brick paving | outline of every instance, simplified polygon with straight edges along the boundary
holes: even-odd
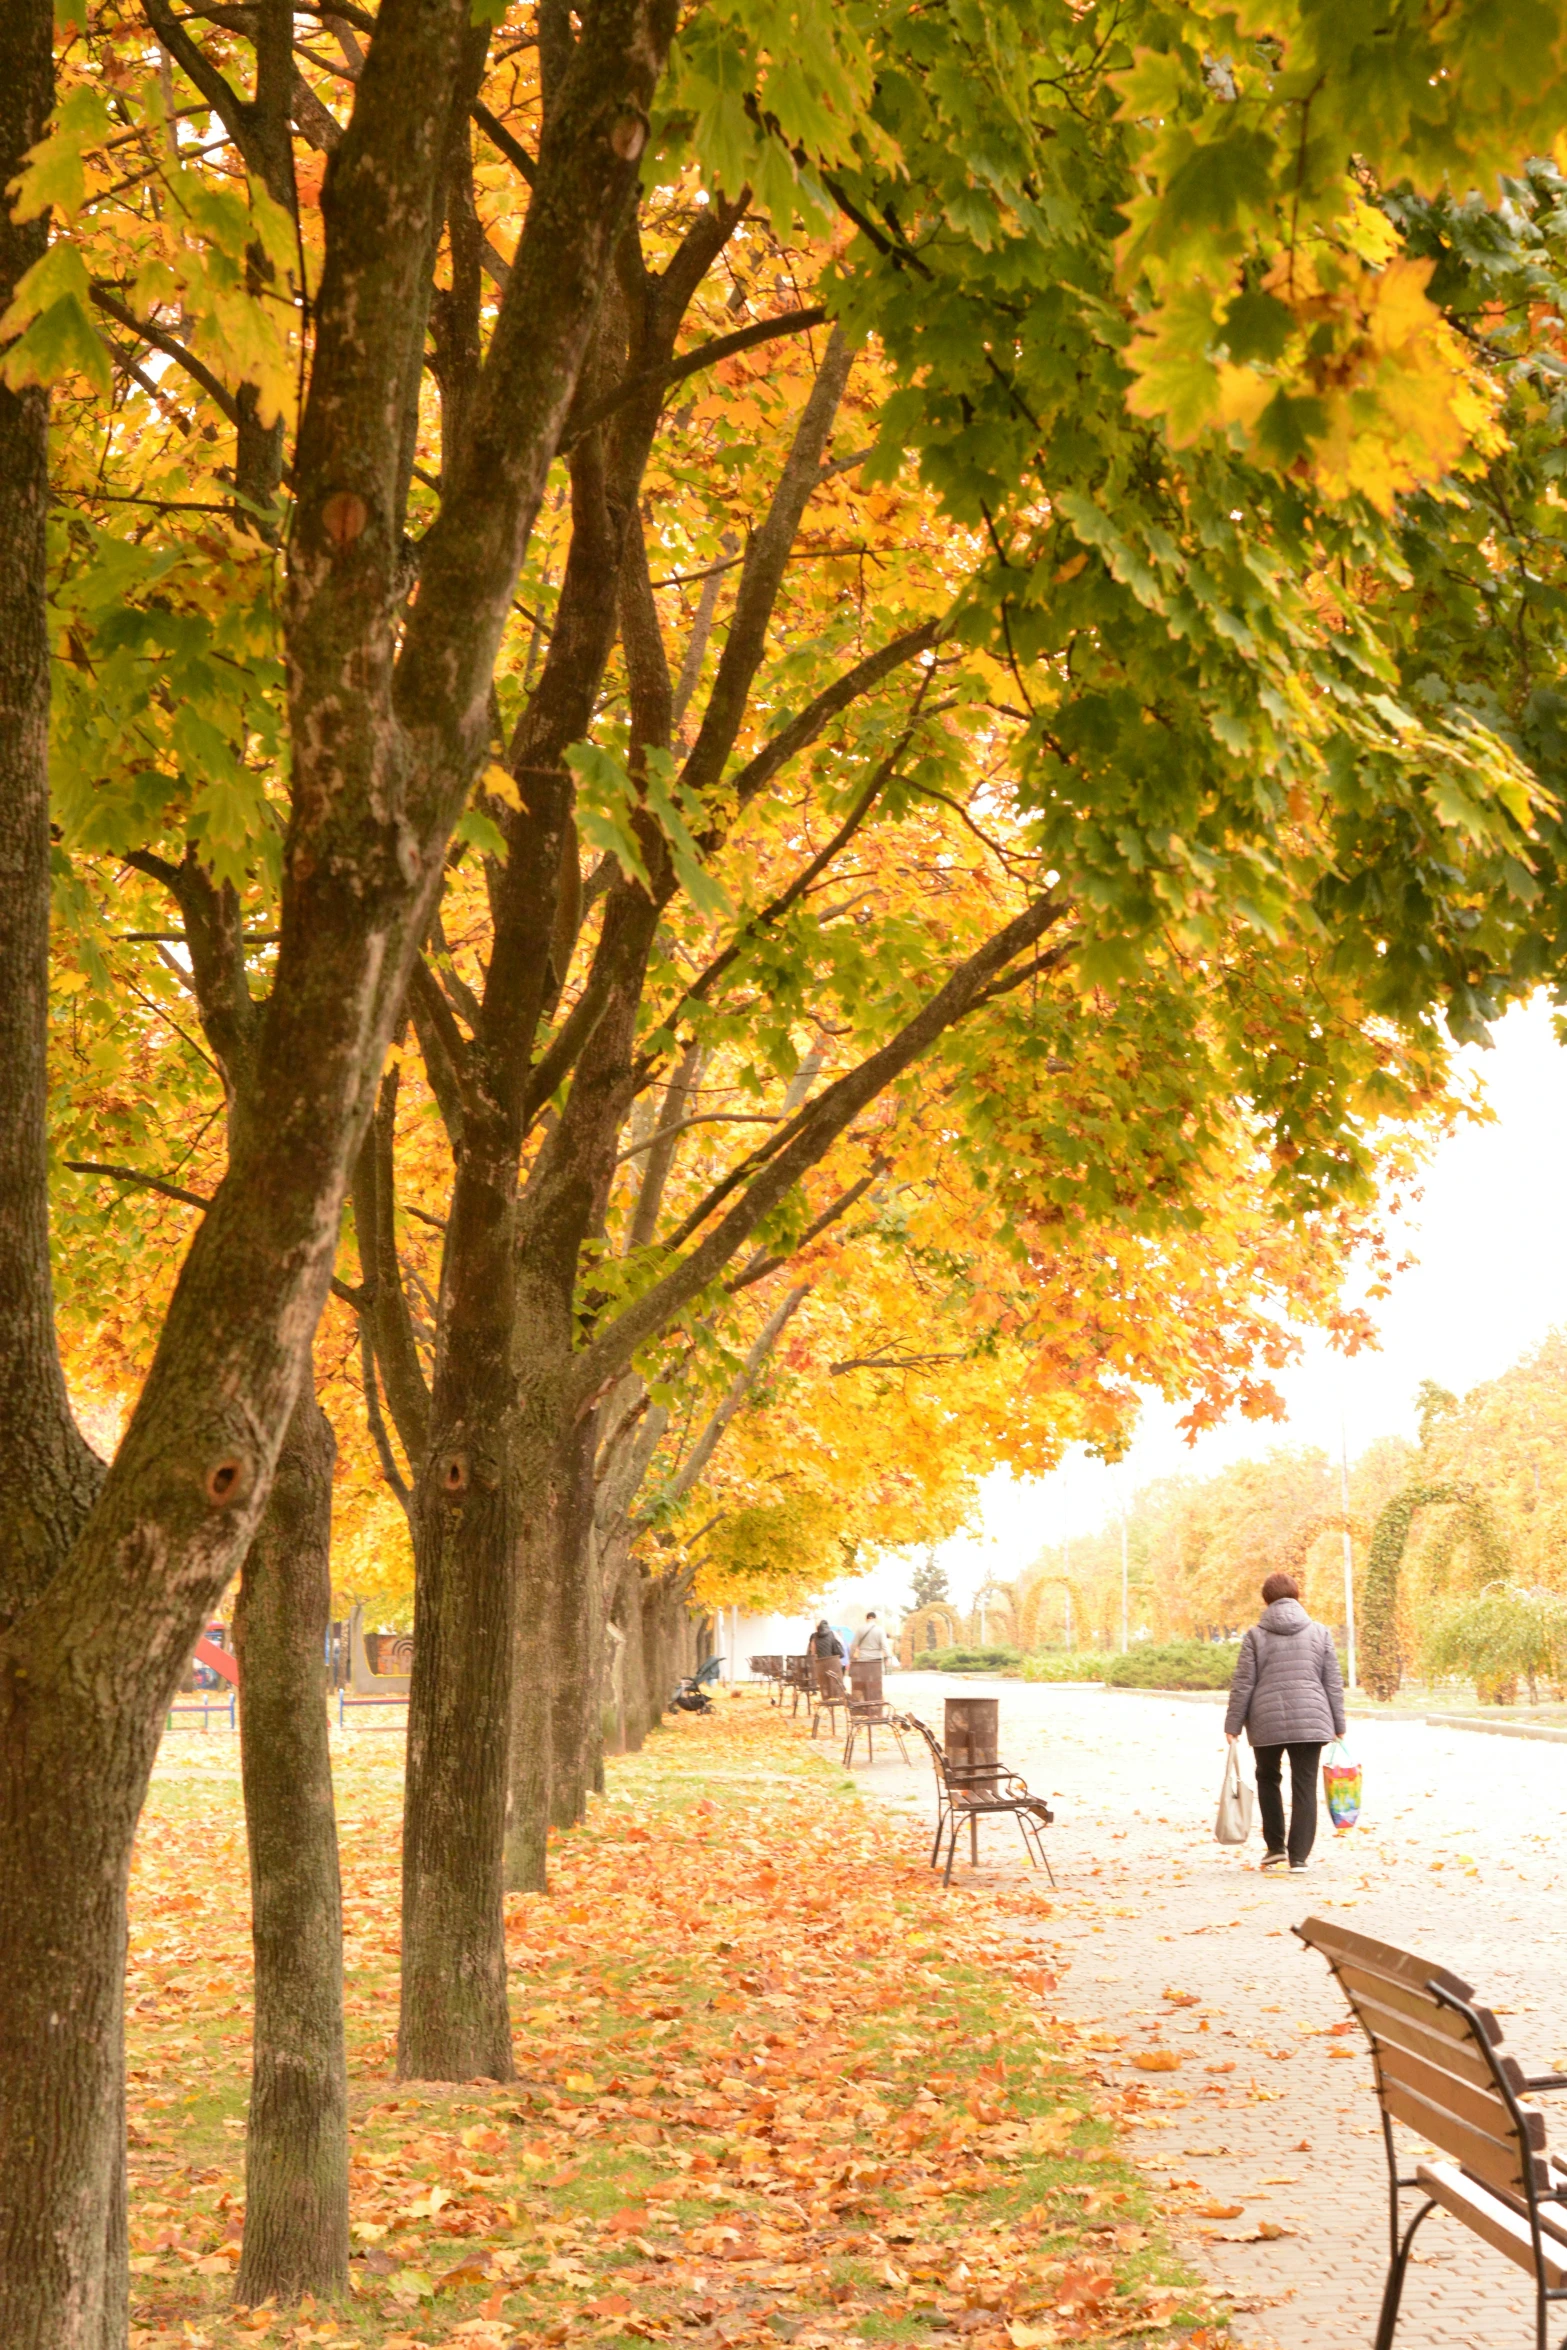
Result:
[[[1140,2159],[1202,2269],[1235,2302],[1235,2335],[1252,2350],[1340,2350],[1372,2342],[1387,2256],[1385,2164],[1363,2040],[1330,2032],[1348,2013],[1322,1962],[1287,1930],[1314,1911],[1417,1951],[1468,1979],[1499,2015],[1525,2070],[1567,2069],[1567,1905],[1567,1748],[1376,1719],[1351,1735],[1367,1775],[1364,1823],[1345,1838],[1322,1834],[1307,1878],[1259,1876],[1260,1839],[1233,1853],[1210,1834],[1224,1757],[1219,1706],[1095,1690],[897,1674],[887,1694],[938,1728],[945,1694],[999,1695],[1003,1757],[1056,1802],[1050,1849],[1060,1890],[1042,1935],[1065,1963],[1059,2012],[1081,2025],[1107,2084],[1144,2089],[1156,2102],[1129,2118]],[[1399,2350],[1523,2350],[1535,2339],[1528,2279],[1442,2214],[1422,2227],[1399,2326]],[[854,1774],[869,1795],[929,1820],[929,1774],[880,1757]],[[1003,1822],[981,1831],[981,1862],[1017,1866],[1014,1830]],[[1130,2060],[1152,2042],[1181,2056],[1176,2073],[1143,2072]],[[1567,2151],[1567,2091],[1545,2103],[1554,2144]],[[1199,2216],[1206,2203],[1242,2206],[1234,2220]]]

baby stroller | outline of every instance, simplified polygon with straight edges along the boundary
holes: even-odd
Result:
[[[671,1702],[674,1708],[691,1713],[705,1713],[712,1710],[712,1701],[707,1692],[707,1686],[718,1682],[721,1673],[722,1659],[716,1655],[707,1660],[693,1676],[685,1677],[678,1683]]]

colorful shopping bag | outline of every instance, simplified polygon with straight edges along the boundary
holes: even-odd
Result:
[[[1335,1741],[1323,1765],[1324,1793],[1328,1811],[1336,1830],[1341,1832],[1356,1824],[1362,1806],[1363,1766],[1350,1760],[1342,1741]]]

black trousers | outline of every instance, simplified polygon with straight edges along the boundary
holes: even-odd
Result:
[[[1322,1742],[1254,1747],[1254,1759],[1258,1800],[1267,1852],[1287,1852],[1291,1864],[1302,1865],[1312,1852],[1317,1826],[1317,1779]],[[1281,1779],[1283,1760],[1287,1752],[1291,1773],[1291,1806],[1287,1840]]]

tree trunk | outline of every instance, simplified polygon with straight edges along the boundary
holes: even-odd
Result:
[[[672,1578],[659,1577],[651,1580],[647,1588],[646,1601],[648,1636],[649,1706],[650,1722],[656,1725],[668,1709],[680,1670],[675,1612],[671,1608]]]
[[[623,1643],[620,1668],[624,1751],[640,1751],[648,1730],[647,1664],[644,1625],[643,1578],[636,1560],[623,1550],[611,1606]]]
[[[555,1606],[552,1528],[547,1510],[534,1516],[523,1551],[513,1650],[508,1804],[504,1864],[504,1886],[511,1891],[543,1891],[547,1883],[547,1832],[550,1814],[552,1766],[552,1693]]]
[[[512,1438],[482,1430],[446,1431],[415,1493],[416,1590],[404,1839],[399,2078],[433,2080],[512,2079],[515,2071],[507,1993],[502,1892],[518,1527]],[[453,1445],[453,1432],[471,1440]]]
[[[510,1890],[541,1890],[545,1887],[547,1837],[550,1824],[574,1825],[578,1819],[583,1748],[581,1710],[588,1700],[588,1636],[580,1562],[591,1514],[592,1414],[575,1428],[562,1416],[556,1380],[535,1380],[524,1417],[522,1478],[528,1531],[518,1609],[511,1702],[512,1725],[505,1881]]]
[[[349,2244],[347,2090],[343,2014],[341,1889],[328,1733],[324,1645],[330,1616],[330,1541],[335,1438],[309,1389],[301,1392],[280,1454],[269,1503],[244,1565],[234,1626],[240,1669],[241,1754],[252,1888],[255,1998],[252,2092],[246,2147],[246,2213],[235,2299],[244,2304],[339,2293],[346,2287]]]
[[[602,1646],[598,1565],[593,1530],[593,1466],[596,1443],[596,1414],[590,1413],[561,1439],[562,1473],[556,1519],[555,1619],[557,1630],[557,1659],[551,1679],[551,1823],[564,1831],[580,1824],[585,1814],[593,1760],[593,1728],[597,1718]]]
[[[411,1515],[416,1567],[414,1654],[410,1697],[403,1863],[403,1941],[398,2070],[402,2079],[511,2079],[514,2075],[502,1904],[513,1644],[520,1554],[531,1521],[525,1437],[514,1374],[516,1146],[506,1116],[475,1110],[465,1122],[441,1271],[442,1321],[429,1414],[429,1450],[419,1470]]]
[[[5,1809],[0,1851],[0,2075],[0,2336],[7,2350],[120,2350],[126,2339],[126,2248],[124,2226],[123,1988],[127,1884],[132,1838],[162,1725],[162,1709],[104,1707],[96,1677],[72,1672],[73,1627],[61,1620],[54,1640],[31,1643],[25,1674],[0,1653],[0,1798]],[[164,1650],[165,1704],[178,1683],[188,1644]]]

